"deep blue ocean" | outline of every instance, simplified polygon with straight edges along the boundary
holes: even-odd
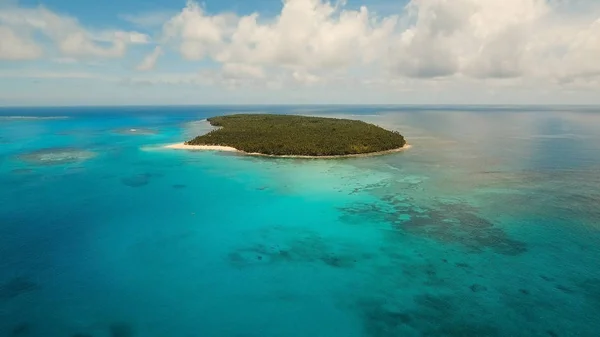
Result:
[[[217,107],[0,108],[0,337],[265,337],[544,336],[600,336],[600,107],[357,106]],[[241,112],[283,113],[356,118],[401,132],[413,147],[405,152],[378,157],[328,160],[255,158],[220,152],[193,152],[164,149],[165,144],[181,142],[207,131],[206,117]]]

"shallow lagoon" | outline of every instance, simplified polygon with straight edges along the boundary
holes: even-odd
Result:
[[[305,108],[281,107],[1,109],[1,116],[35,116],[44,118],[0,118],[0,220],[0,335],[57,337],[88,336],[108,337],[267,336],[596,336],[600,328],[600,210],[600,113],[592,108],[363,107],[312,108],[309,114],[355,117],[403,132],[413,149],[390,156],[329,161],[252,158],[225,153],[160,150],[160,145],[185,140],[199,132],[198,120],[218,114],[256,110],[292,114]],[[62,159],[52,165],[32,160],[32,154]],[[133,135],[117,131],[133,129],[156,131]]]

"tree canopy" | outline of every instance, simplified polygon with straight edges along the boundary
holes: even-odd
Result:
[[[213,117],[208,119],[211,124],[219,128],[186,142],[187,145],[214,145],[229,146],[245,152],[272,155],[316,156],[330,156],[362,154],[386,151],[401,148],[406,144],[404,137],[397,132],[387,130],[375,125],[356,120],[290,115],[250,114],[233,115]]]

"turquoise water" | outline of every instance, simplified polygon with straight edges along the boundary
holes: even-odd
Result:
[[[348,337],[435,336],[599,336],[600,321],[600,109],[591,107],[229,107],[0,109],[0,336],[86,337],[250,337],[341,336]],[[354,117],[402,132],[413,147],[406,152],[380,157],[336,160],[301,160],[253,158],[224,153],[165,150],[162,145],[181,141],[208,130],[202,119],[214,115],[250,111]]]

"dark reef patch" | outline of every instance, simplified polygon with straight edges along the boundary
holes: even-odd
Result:
[[[123,178],[121,178],[121,183],[127,186],[132,187],[141,187],[149,184],[152,175],[147,173],[142,173],[144,174],[138,174]]]
[[[111,324],[109,328],[110,336],[111,337],[132,337],[135,335],[133,327],[129,324],[124,322],[118,322]]]
[[[600,279],[589,279],[578,284],[583,293],[587,301],[593,305],[598,307],[600,311]]]
[[[17,337],[26,336],[30,334],[32,330],[32,325],[26,322],[24,322],[14,326],[9,335],[9,336],[13,337]]]
[[[0,298],[5,300],[14,298],[23,294],[37,290],[39,288],[38,284],[24,277],[16,277],[1,285],[0,286]]]
[[[86,168],[82,166],[76,166],[74,167],[69,167],[65,170],[67,174],[77,174],[84,173],[86,170]]]
[[[402,278],[407,279],[413,280],[417,280],[425,285],[430,286],[441,286],[445,284],[445,279],[438,274],[438,268],[430,262],[427,262],[422,264],[411,264],[405,267],[401,268],[402,272]],[[389,267],[385,267],[385,269],[389,269]]]
[[[575,291],[563,285],[556,285],[555,287],[556,289],[568,294],[571,294]]]
[[[476,293],[479,292],[487,291],[487,287],[479,284],[473,284],[469,287],[471,291]]]
[[[30,174],[36,172],[32,169],[25,168],[21,168],[19,169],[15,169],[11,170],[11,173],[14,174],[21,175],[25,175]]]
[[[383,337],[400,336],[413,328],[414,320],[412,315],[399,309],[385,304],[383,300],[368,300],[366,301],[361,301],[357,304],[363,323],[363,328],[366,336],[373,337]]]
[[[382,198],[380,203],[359,203],[346,207],[340,208],[342,221],[354,223],[375,222],[389,223],[395,229],[416,235],[433,239],[439,241],[460,244],[475,252],[490,249],[498,253],[506,255],[518,255],[527,251],[526,243],[511,238],[501,229],[485,218],[478,216],[476,208],[464,203],[458,203],[438,202],[435,207],[427,208],[422,208],[404,200],[398,200],[392,196]]]
[[[569,299],[570,295],[562,295],[555,290],[548,287],[547,291],[541,290],[534,292],[525,293],[512,289],[507,291],[503,291],[498,293],[502,306],[512,310],[523,322],[527,322],[526,327],[530,324],[540,325],[544,329],[543,323],[547,323],[541,313],[546,312],[550,313],[565,312],[562,308],[572,305]]]
[[[554,282],[555,280],[554,278],[543,275],[540,275],[540,279],[541,278],[546,281],[549,282]]]
[[[469,264],[465,263],[455,263],[455,265],[456,267],[466,269],[471,268],[471,266]]]
[[[414,297],[412,303],[397,299],[389,295],[356,302],[355,306],[363,322],[364,336],[375,337],[419,336],[470,337],[493,337],[501,335],[496,327],[472,321],[474,319],[462,317],[457,309],[464,301],[454,297],[443,295],[422,294]]]
[[[325,249],[318,249],[314,250],[311,246],[303,246],[303,244],[298,242],[294,242],[289,246],[283,249],[279,246],[267,246],[260,244],[247,248],[238,249],[228,255],[228,259],[231,264],[237,267],[246,267],[261,264],[290,263],[303,263],[320,262],[335,268],[352,268],[358,260],[355,256],[338,253],[330,252]]]
[[[444,325],[437,329],[433,329],[430,331],[422,335],[428,337],[492,337],[502,336],[498,329],[492,326],[483,325],[478,323],[459,322],[460,321],[453,324],[451,323]]]
[[[419,295],[414,298],[415,303],[424,309],[432,312],[445,314],[450,313],[454,311],[454,305],[451,300],[451,297],[447,296],[436,296],[429,294],[422,294],[424,295]]]
[[[175,189],[183,189],[187,187],[187,185],[181,184],[175,184],[171,186]]]
[[[241,247],[229,253],[228,258],[229,263],[238,268],[261,265],[267,265],[281,263],[321,263],[333,268],[353,268],[357,263],[371,258],[370,254],[364,254],[357,251],[354,247],[342,245],[338,246],[329,243],[321,237],[311,232],[302,232],[288,238],[279,244],[266,244],[260,243],[252,245],[249,247]],[[265,237],[265,241],[271,241],[269,237]]]

